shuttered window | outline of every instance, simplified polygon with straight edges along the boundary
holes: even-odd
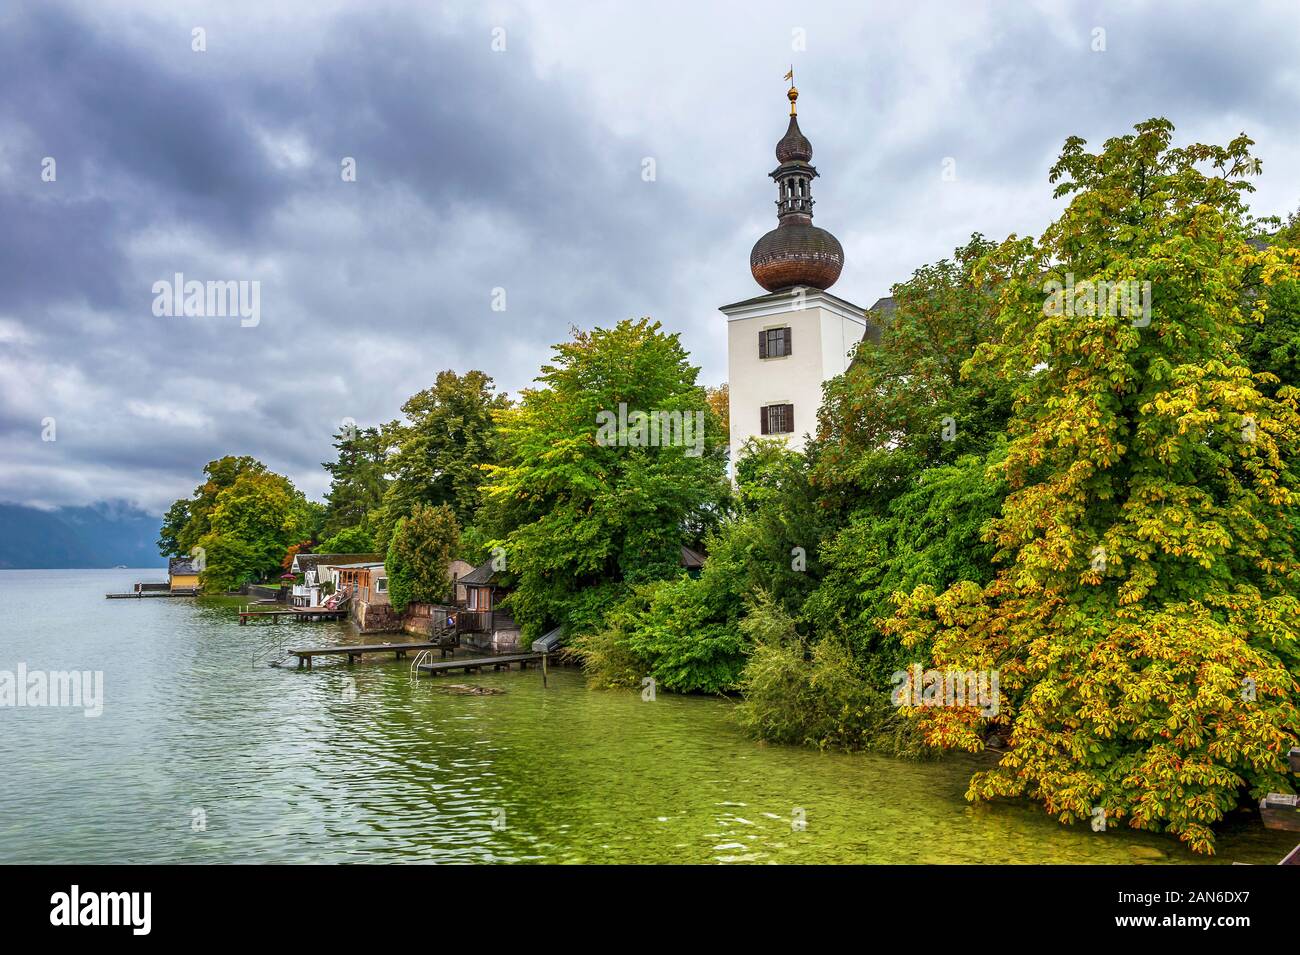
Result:
[[[791,328],[785,327],[760,330],[759,335],[759,357],[763,359],[771,357],[780,357],[792,355],[792,347]]]
[[[793,433],[793,404],[776,404],[762,407],[760,411],[760,431],[761,435]]]

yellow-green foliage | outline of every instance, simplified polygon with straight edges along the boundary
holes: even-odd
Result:
[[[903,597],[888,630],[909,645],[931,647],[935,665],[965,670],[1000,668],[1002,700],[997,721],[1012,725],[1011,747],[995,770],[974,777],[970,797],[1030,796],[1063,821],[1088,819],[1097,808],[1135,827],[1171,831],[1199,852],[1213,851],[1213,825],[1247,792],[1288,788],[1284,758],[1300,731],[1296,675],[1300,670],[1300,568],[1294,543],[1294,456],[1300,437],[1295,388],[1264,392],[1271,376],[1254,376],[1237,349],[1268,284],[1300,277],[1300,252],[1254,248],[1241,196],[1258,167],[1244,135],[1227,146],[1170,147],[1171,124],[1152,119],[1093,155],[1071,138],[1052,173],[1059,195],[1074,195],[1066,211],[1037,242],[1011,238],[986,264],[1001,277],[1000,344],[980,350],[979,364],[1020,380],[1008,454],[998,470],[1012,491],[985,534],[1002,568],[989,584],[960,583],[939,594],[926,585]],[[1126,280],[1151,282],[1150,316],[1117,315],[1084,300],[1045,310],[1045,282],[1075,283]],[[981,748],[982,720],[974,710],[934,707],[916,715],[935,745]]]

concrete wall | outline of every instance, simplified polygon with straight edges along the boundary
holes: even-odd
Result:
[[[474,565],[459,559],[453,559],[449,565],[449,574],[453,580],[458,580],[474,569]],[[466,588],[458,583],[454,587],[455,592],[452,596],[453,602],[462,603],[466,600]]]
[[[407,616],[402,618],[401,627],[403,632],[421,637],[427,640],[431,638],[433,632],[432,619],[428,617],[415,617]]]
[[[486,651],[499,652],[508,652],[518,650],[520,646],[521,632],[517,628],[508,630],[498,630],[491,633],[466,633],[461,635],[461,641],[463,646]]]
[[[405,632],[428,638],[432,636],[436,623],[439,630],[446,625],[446,615],[450,608],[442,605],[422,603],[410,603],[401,622],[401,629]]]
[[[351,622],[363,633],[398,631],[402,629],[402,620],[390,604],[375,604],[355,600],[350,613]]]

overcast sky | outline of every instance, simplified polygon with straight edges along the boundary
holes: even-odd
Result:
[[[1300,3],[1190,3],[616,3],[182,2],[4,2],[0,26],[0,501],[49,506],[119,500],[157,511],[195,487],[203,463],[224,453],[252,453],[316,498],[324,494],[331,435],[345,417],[364,425],[389,419],[442,368],[481,368],[512,393],[526,385],[569,329],[649,315],[681,334],[708,384],[725,380],[725,322],[717,307],[761,292],[748,271],[749,248],[774,222],[773,147],[786,128],[785,71],[795,65],[802,129],[815,146],[817,223],[840,237],[848,260],[834,293],[866,307],[919,266],[946,256],[972,232],[1038,234],[1057,210],[1046,174],[1065,137],[1078,133],[1095,146],[1154,114],[1173,120],[1179,140],[1223,143],[1245,130],[1265,165],[1252,204],[1257,214],[1287,214],[1300,200]],[[187,279],[260,282],[260,319],[155,316],[153,285],[178,273]],[[355,158],[356,182],[343,181],[343,157]],[[194,28],[205,30],[206,51],[195,51]],[[505,289],[505,311],[492,309],[496,289]]]

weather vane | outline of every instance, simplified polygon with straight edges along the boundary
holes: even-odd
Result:
[[[796,102],[798,95],[798,91],[794,84],[794,78],[793,65],[791,65],[789,72],[785,75],[784,79],[789,80],[791,85],[787,95],[791,105],[790,116],[796,115]]]

